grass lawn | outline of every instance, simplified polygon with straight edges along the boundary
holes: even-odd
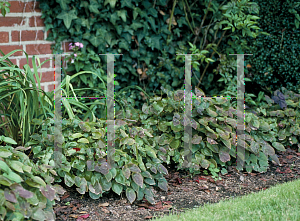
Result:
[[[154,219],[152,220],[163,221],[172,221],[177,220],[198,221],[211,220],[209,221],[222,220],[273,220],[281,220],[300,221],[300,180],[298,179],[297,181],[284,183],[270,188],[266,190],[235,198],[236,199],[223,200],[215,204],[208,204],[192,210],[187,210],[186,212],[179,215],[172,215]]]

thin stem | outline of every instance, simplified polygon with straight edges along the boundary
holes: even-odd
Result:
[[[171,33],[171,26],[173,21],[173,17],[174,11],[177,1],[178,0],[175,0],[173,4],[173,6],[170,17],[169,21],[169,25],[168,29]],[[169,41],[168,41],[170,37],[170,35],[168,35],[167,46],[169,43]]]
[[[186,7],[184,3],[184,10],[186,18],[186,20],[189,26],[193,33],[193,35],[194,33],[195,35],[194,30],[191,26],[190,21],[189,23],[188,17],[186,11]],[[184,0],[182,0],[182,1],[183,1]]]
[[[194,40],[193,44],[194,46],[198,38],[200,33],[205,20],[207,16],[209,10],[208,10],[211,4],[212,0],[210,0],[209,4],[208,5],[206,13],[203,19],[202,20],[199,30]]]
[[[185,0],[186,2],[187,7],[189,12],[190,12],[192,20],[193,26],[194,29],[195,27],[195,26],[192,14],[189,6],[187,0]]]

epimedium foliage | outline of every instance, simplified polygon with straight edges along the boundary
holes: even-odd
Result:
[[[283,87],[298,93],[299,87],[297,83],[300,79],[299,75],[300,57],[300,35],[299,26],[300,18],[299,14],[300,10],[300,2],[287,0],[282,1],[276,0],[267,1],[255,0],[255,2],[259,5],[261,14],[260,26],[263,31],[270,33],[270,36],[259,36],[255,39],[246,38],[249,44],[249,48],[244,52],[253,54],[253,56],[246,56],[246,60],[249,65],[249,71],[251,75],[252,83],[249,83],[246,87],[246,91],[251,91],[257,95],[261,89],[267,92],[274,91]]]
[[[167,169],[161,164],[164,162],[163,152],[155,150],[155,142],[151,139],[152,135],[147,131],[140,127],[128,128],[126,121],[120,121],[121,126],[116,130],[115,149],[114,160],[117,162],[115,166],[109,165],[106,160],[107,153],[106,152],[105,136],[106,132],[105,125],[107,120],[99,120],[96,122],[85,122],[75,119],[71,120],[63,119],[62,124],[63,139],[62,142],[62,162],[59,166],[55,161],[54,157],[53,132],[53,119],[49,119],[35,123],[41,126],[41,133],[32,136],[33,140],[26,145],[36,145],[33,149],[34,157],[38,158],[37,165],[50,165],[55,167],[57,172],[55,179],[58,182],[63,181],[69,187],[76,185],[76,190],[81,194],[88,192],[90,197],[94,199],[101,197],[103,193],[107,193],[111,190],[119,195],[124,191],[130,203],[136,200],[142,200],[144,196],[149,202],[154,203],[154,198],[150,186],[155,185],[166,191],[168,190],[167,182],[163,176],[168,173]]]
[[[77,186],[77,191],[82,194],[88,193],[91,198],[96,199],[111,190],[120,195],[123,191],[130,202],[146,198],[149,202],[154,203],[154,199],[150,186],[157,186],[166,191],[168,190],[167,183],[163,175],[169,173],[163,164],[170,164],[171,160],[176,163],[178,169],[183,169],[184,156],[188,154],[184,147],[184,142],[190,141],[184,134],[184,126],[190,124],[193,129],[191,153],[192,157],[190,170],[191,174],[199,173],[200,169],[208,169],[216,176],[216,172],[220,171],[219,167],[225,167],[235,161],[236,155],[236,145],[245,146],[245,167],[248,172],[254,171],[265,172],[269,165],[268,161],[272,160],[279,164],[275,151],[285,151],[284,145],[288,142],[299,145],[297,138],[300,132],[299,123],[299,96],[283,89],[283,93],[275,92],[274,100],[267,96],[263,97],[263,93],[252,103],[261,105],[256,110],[259,114],[247,110],[245,121],[246,127],[244,140],[239,136],[236,144],[236,109],[232,107],[231,99],[225,98],[200,99],[205,95],[203,91],[197,90],[193,101],[192,118],[189,123],[184,113],[184,91],[180,90],[174,92],[161,88],[168,97],[154,96],[148,104],[144,104],[141,110],[133,108],[126,110],[126,116],[122,116],[122,111],[118,111],[115,127],[115,151],[113,155],[116,165],[108,165],[105,138],[107,123],[106,119],[97,119],[97,122],[85,122],[74,119],[62,119],[62,150],[61,155],[62,163],[58,165],[54,160],[53,129],[53,119],[35,122],[41,129],[40,133],[32,136],[32,140],[26,146],[33,145],[34,158],[38,159],[37,165],[49,165],[55,168],[58,174],[54,176],[57,182],[63,181],[68,186]],[[287,108],[282,113],[278,104],[274,104],[276,97],[281,97],[284,93],[286,105],[294,108]],[[285,125],[285,130],[280,129]],[[286,116],[285,120],[280,120]]]
[[[57,174],[49,165],[40,165],[38,166],[32,162],[29,158],[23,151],[30,149],[31,147],[26,148],[21,146],[14,148],[9,145],[13,144],[17,144],[14,140],[8,137],[0,136],[0,143],[5,142],[5,146],[0,145],[0,220],[22,220],[26,219],[41,220],[55,220],[55,215],[52,208],[55,203],[54,199],[59,200],[58,194],[62,194],[65,192],[62,187],[57,184],[53,185],[54,179],[50,173]]]
[[[300,125],[299,110],[300,105],[299,100],[300,95],[286,89],[287,88],[282,87],[282,93],[277,89],[271,97],[271,98],[267,95],[263,96],[264,92],[261,92],[256,100],[253,104],[252,110],[256,110],[254,114],[259,117],[264,117],[268,123],[268,121],[277,124],[277,127],[274,127],[273,131],[268,135],[262,135],[264,136],[268,136],[271,140],[273,135],[278,139],[281,144],[278,150],[285,150],[284,147],[286,145],[297,145],[300,149],[300,141],[298,137],[300,132],[299,125]],[[275,117],[276,121],[274,121]]]
[[[247,0],[239,1],[221,1],[217,0],[200,2],[188,0],[173,1],[159,0],[154,2],[137,0],[110,1],[102,0],[78,1],[74,0],[50,1],[39,0],[45,22],[46,30],[51,30],[48,39],[56,42],[53,48],[55,53],[60,52],[61,42],[66,39],[83,44],[82,52],[84,56],[78,58],[80,62],[69,63],[67,71],[91,70],[97,72],[101,75],[105,75],[106,65],[106,57],[96,55],[109,53],[122,54],[122,56],[116,56],[115,68],[116,78],[116,91],[129,85],[140,85],[150,96],[162,86],[171,90],[181,89],[184,76],[182,64],[176,61],[174,56],[177,51],[188,53],[188,42],[191,42],[202,50],[207,49],[211,60],[206,60],[206,65],[211,64],[212,60],[216,60],[214,56],[222,39],[227,43],[219,53],[240,53],[247,44],[243,39],[237,39],[236,35],[247,35],[255,37],[259,34],[256,20],[260,18],[250,14],[259,12],[255,4]],[[95,78],[87,75],[80,77],[77,87],[96,87],[101,83]],[[126,94],[128,100],[138,107],[142,106],[143,93],[139,93],[130,89]],[[210,74],[209,78],[205,77],[201,83],[207,92],[211,89],[206,85],[210,85],[214,76]],[[195,75],[192,79],[193,85],[197,84],[200,78],[199,73],[196,69]],[[96,97],[92,92],[82,92],[79,96]],[[96,110],[96,116],[100,115],[100,110]],[[225,33],[231,31],[231,35],[225,36]],[[209,48],[209,42],[216,46]],[[257,29],[253,33],[250,29]]]

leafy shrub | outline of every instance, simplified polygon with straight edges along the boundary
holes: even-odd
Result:
[[[248,65],[249,63],[251,68],[250,68],[252,83],[251,82],[245,90],[257,94],[262,90],[267,92],[271,92],[284,87],[289,90],[296,91],[298,90],[297,83],[300,79],[299,75],[300,57],[299,51],[300,43],[300,33],[299,29],[300,19],[300,2],[289,0],[273,0],[269,1],[259,0],[253,0],[259,5],[260,11],[260,26],[263,31],[271,34],[267,36],[260,35],[255,38],[248,37],[244,38],[248,41],[249,48],[245,50],[244,54],[253,54],[253,56],[245,56]]]
[[[50,173],[55,174],[55,171],[50,168],[52,167],[40,165],[40,166],[35,165],[23,151],[30,149],[30,147],[27,148],[20,146],[16,148],[15,149],[8,145],[4,146],[0,146],[0,220],[22,220],[26,219],[43,220],[55,220],[55,215],[52,208],[55,203],[54,199],[59,200],[58,194],[63,194],[64,192],[61,186],[51,184],[54,180]],[[0,142],[5,140],[6,143],[11,144],[15,144],[17,143],[10,138],[1,136]]]

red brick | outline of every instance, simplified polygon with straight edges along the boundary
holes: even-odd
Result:
[[[0,32],[0,43],[8,43],[9,41],[9,33],[7,32]]]
[[[24,12],[24,8],[25,8],[25,12],[41,12],[41,9],[39,7],[39,2],[36,2],[34,7],[34,1],[30,2],[13,1],[10,1],[11,6],[10,8],[10,12]]]
[[[30,31],[22,31],[21,34],[21,41],[31,41],[40,40],[44,40],[44,32],[41,30],[36,31],[32,30]],[[12,31],[12,41],[20,41],[20,35],[19,31]]]
[[[52,54],[51,45],[52,44],[38,44],[40,45],[32,44],[28,44],[30,45],[26,45],[26,51],[28,54],[29,55],[46,54]]]
[[[23,50],[23,46],[21,45],[12,45],[8,46],[0,46],[0,50],[2,50],[5,55],[9,53],[14,50],[18,49],[22,49]],[[24,54],[23,51],[22,51],[19,51],[14,53],[10,56],[22,56]]]
[[[19,17],[0,17],[0,25],[1,23],[0,27],[11,27],[15,25],[21,25],[23,18]],[[24,20],[23,25],[25,25],[25,21]]]
[[[48,92],[54,91],[54,84],[50,84],[49,86],[48,84]]]
[[[27,59],[25,58],[23,58],[21,59],[20,60],[19,66],[22,70],[23,68],[23,67],[26,63],[27,65]],[[50,61],[48,61],[44,64],[43,64],[41,68],[50,68]],[[33,69],[32,62],[32,58],[28,58],[28,63],[31,69],[32,67]],[[46,60],[48,59],[46,58],[40,58],[40,63],[41,63]],[[36,64],[38,67],[38,62],[36,58]]]
[[[54,71],[50,71],[48,72],[42,72],[42,77],[41,82],[53,82],[54,80]],[[39,78],[40,77],[40,73],[38,73]],[[36,79],[34,75],[35,81]]]
[[[30,17],[29,20],[29,26],[32,27],[43,27],[45,26],[44,21],[44,19],[41,19],[41,16],[32,16],[34,17]],[[36,21],[36,26],[35,23],[35,19]]]

